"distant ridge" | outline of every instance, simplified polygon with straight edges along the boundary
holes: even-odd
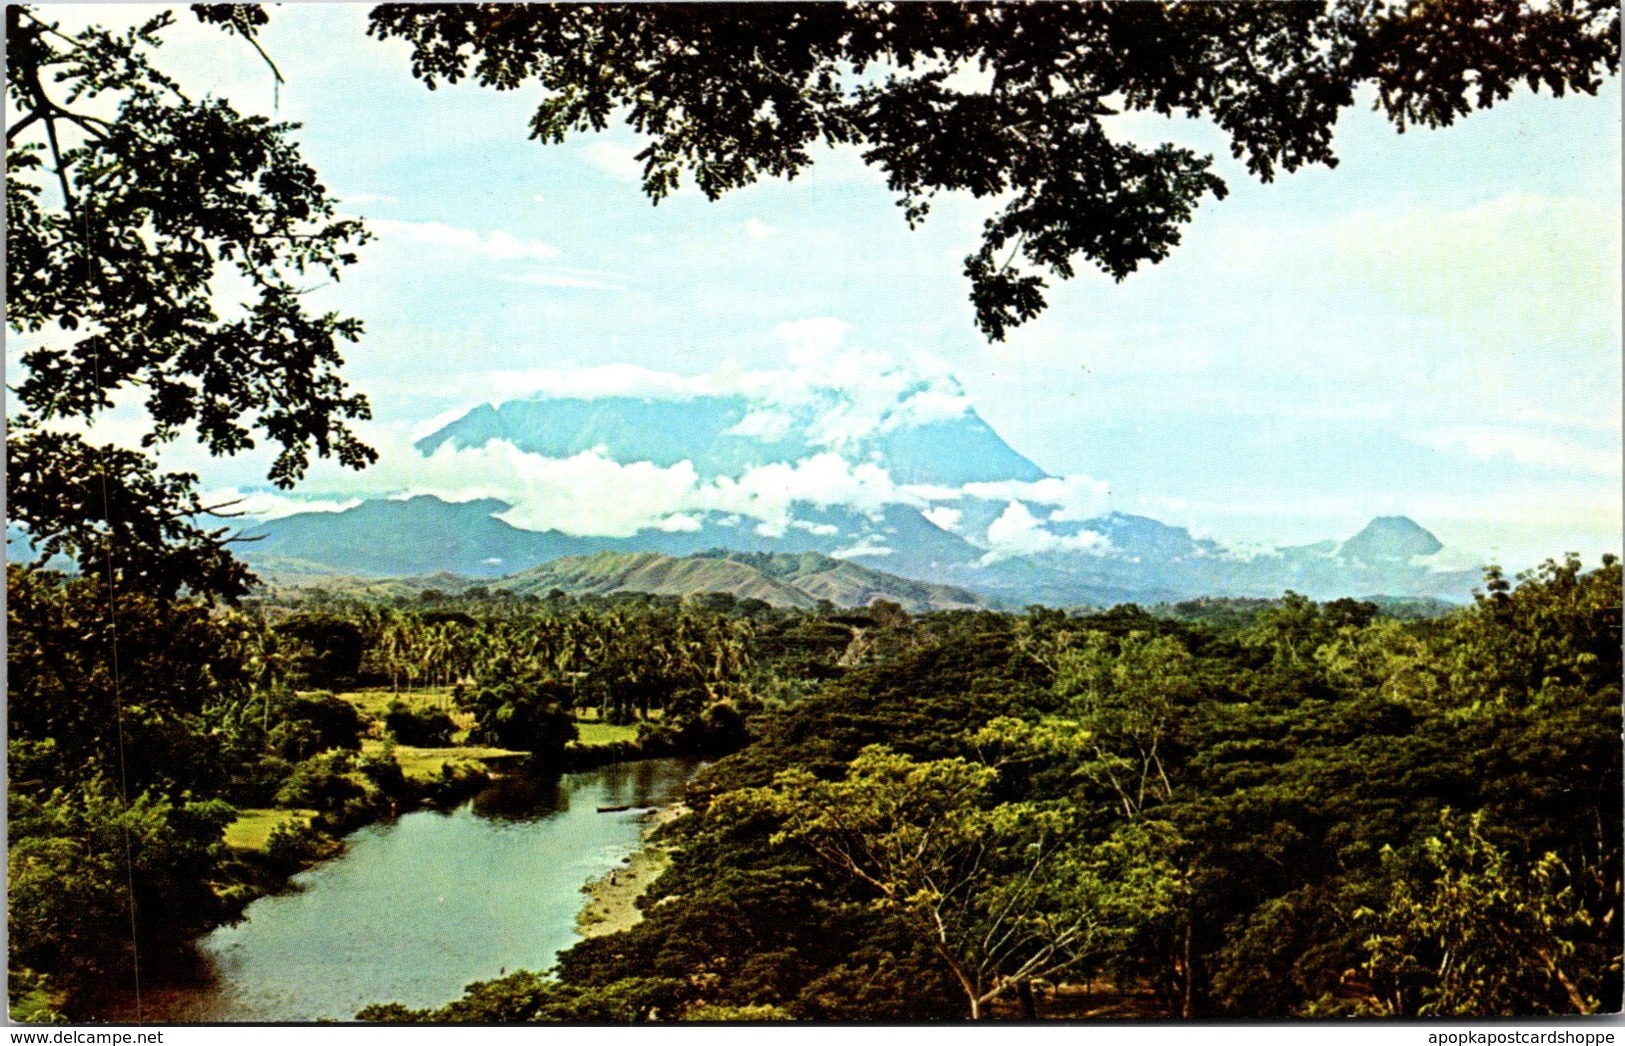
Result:
[[[806,523],[776,536],[707,516],[698,532],[646,530],[624,538],[519,529],[498,517],[509,506],[493,499],[452,504],[423,494],[409,499],[370,501],[340,512],[298,514],[252,527],[238,551],[253,568],[285,576],[371,577],[396,581],[441,572],[486,581],[513,577],[529,568],[604,553],[621,556],[554,582],[563,591],[613,591],[618,583],[603,563],[625,571],[629,556],[653,556],[636,576],[644,591],[687,593],[707,571],[719,591],[769,590],[781,605],[805,605],[775,585],[844,605],[861,605],[864,591],[908,605],[1080,605],[1149,604],[1208,596],[1272,598],[1289,589],[1319,599],[1377,594],[1466,601],[1482,573],[1434,565],[1443,543],[1408,517],[1378,517],[1347,541],[1332,540],[1252,554],[1235,554],[1209,539],[1146,517],[1114,513],[1064,526],[1098,535],[1106,544],[1091,551],[1056,550],[995,559],[960,534],[941,529],[911,506],[891,505],[873,517],[838,506],[804,509]],[[671,561],[707,560],[676,573]],[[738,564],[758,571],[748,580]]]
[[[475,577],[441,572],[400,578],[360,577],[322,571],[314,563],[271,560],[257,568],[270,591],[323,589],[335,593],[405,598],[432,589],[453,593],[478,584],[492,591],[544,596],[556,590],[573,596],[627,593],[679,596],[724,592],[740,599],[759,599],[775,607],[810,609],[825,601],[842,608],[864,607],[878,600],[892,601],[912,613],[985,607],[986,601],[964,589],[915,581],[816,553],[787,554],[715,552],[678,558],[648,551],[629,553],[602,551],[588,555],[564,557],[500,578]]]

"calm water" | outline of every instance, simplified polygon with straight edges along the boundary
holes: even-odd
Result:
[[[190,987],[150,988],[143,993],[142,1019],[159,1023],[348,1020],[366,1003],[397,1001],[412,1007],[437,1006],[458,997],[466,984],[522,969],[546,970],[559,950],[574,944],[584,882],[615,867],[641,844],[642,812],[597,813],[599,805],[657,804],[672,797],[698,766],[690,760],[662,759],[623,764],[543,782],[517,776],[503,779],[453,813],[418,812],[352,834],[345,855],[295,877],[300,892],[260,899],[248,907],[245,921],[216,931],[199,942],[210,983]]]

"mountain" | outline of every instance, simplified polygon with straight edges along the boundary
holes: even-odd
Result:
[[[1435,536],[1410,519],[1401,516],[1375,518],[1356,535],[1343,543],[1338,552],[1339,556],[1347,561],[1376,566],[1410,562],[1412,558],[1430,556],[1442,550],[1444,546]]]
[[[560,459],[595,448],[616,462],[647,462],[664,468],[690,461],[701,477],[736,476],[753,467],[796,462],[828,446],[810,438],[820,426],[819,403],[797,409],[765,408],[739,396],[708,396],[676,401],[630,398],[522,400],[478,407],[416,442],[414,447],[427,457],[445,446],[464,449],[480,448],[493,440],[505,440],[522,452]],[[875,431],[842,441],[842,453],[854,461],[885,461],[894,483],[955,485],[1006,480],[1035,481],[1046,477],[1043,470],[1008,446],[971,408],[954,418],[888,426],[883,416]]]
[[[357,573],[390,576],[426,574],[439,571],[476,576],[498,576],[547,559],[591,553],[599,547],[596,542],[553,532],[523,531],[495,517],[509,507],[504,501],[486,500],[451,503],[426,495],[400,500],[371,500],[341,512],[303,513],[272,520],[246,530],[238,554],[250,564],[271,560],[294,560],[336,573]]]
[[[1115,514],[1081,522],[1080,528],[1109,536],[1110,546],[1098,553],[1057,551],[988,561],[985,551],[905,507],[893,507],[875,519],[833,508],[813,514],[832,535],[794,528],[777,537],[711,520],[696,533],[645,531],[625,539],[522,530],[496,518],[508,505],[492,500],[450,503],[424,496],[398,501],[371,501],[342,512],[300,514],[264,523],[247,533],[256,540],[237,547],[255,568],[287,575],[400,577],[444,572],[472,580],[527,576],[533,567],[552,579],[532,585],[571,592],[629,590],[656,592],[728,591],[782,605],[804,605],[778,592],[783,564],[805,556],[843,569],[814,572],[821,580],[792,586],[814,598],[829,598],[842,606],[866,603],[844,593],[864,590],[866,573],[964,594],[959,603],[1094,605],[1171,602],[1206,595],[1269,598],[1290,589],[1315,598],[1384,595],[1462,601],[1480,580],[1479,571],[1435,571],[1424,562],[1431,553],[1402,554],[1405,548],[1443,548],[1428,531],[1405,519],[1408,545],[1398,547],[1356,537],[1243,557],[1153,519]],[[890,582],[873,586],[872,598],[889,598],[904,605],[944,605],[937,596],[902,593]],[[601,565],[614,562],[622,569],[636,556],[647,556],[639,587],[617,581]],[[755,564],[763,591],[749,590],[740,564]],[[694,589],[700,568],[714,572],[716,588]],[[831,557],[855,532],[867,544]],[[599,556],[615,557],[590,570],[574,565]],[[705,560],[678,570],[672,563]]]
[[[1245,553],[1150,517],[1099,510],[1108,496],[1104,486],[1082,477],[1053,477],[1011,447],[976,413],[952,379],[913,381],[902,377],[880,398],[821,387],[668,398],[542,398],[476,406],[414,445],[445,489],[511,490],[511,495],[457,501],[429,494],[366,502],[343,512],[297,514],[261,523],[245,534],[244,559],[336,575],[406,576],[446,572],[470,578],[505,578],[541,565],[602,553],[663,557],[641,563],[638,583],[686,590],[708,571],[727,592],[754,587],[799,606],[774,584],[790,584],[765,566],[775,557],[811,555],[847,565],[845,572],[820,568],[818,585],[789,587],[805,595],[827,582],[832,592],[863,591],[862,568],[925,585],[946,585],[1003,605],[1100,605],[1171,602],[1202,596],[1272,598],[1289,589],[1318,599],[1376,595],[1464,600],[1479,581],[1478,570],[1446,570],[1442,542],[1405,516],[1379,517],[1349,538]],[[633,518],[618,514],[620,535],[586,533],[624,502],[637,507]],[[611,576],[587,570],[570,584],[621,585]],[[720,565],[716,552],[768,558]],[[558,521],[554,529],[518,525],[533,520]],[[708,564],[664,562],[699,556]],[[741,573],[748,561],[761,577]]]
[[[485,499],[454,503],[422,495],[402,500],[371,500],[344,511],[294,514],[247,528],[237,552],[249,563],[294,560],[333,572],[399,576],[445,571],[475,577],[498,577],[538,563],[597,552],[655,552],[669,556],[687,556],[721,548],[744,552],[845,556],[849,547],[877,550],[865,559],[887,567],[894,554],[901,573],[919,578],[982,554],[975,546],[930,524],[919,513],[900,506],[889,507],[875,519],[841,508],[807,511],[800,521],[807,526],[790,528],[781,534],[764,534],[738,520],[712,513],[696,531],[646,530],[628,538],[567,535],[555,530],[523,531],[497,517],[511,506],[504,502]]]

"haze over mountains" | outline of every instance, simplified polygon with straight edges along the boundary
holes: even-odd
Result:
[[[1347,539],[1243,553],[1150,518],[1109,511],[1106,485],[1088,477],[1054,477],[1014,450],[977,414],[952,377],[895,369],[855,389],[832,381],[737,382],[736,387],[676,386],[639,395],[551,394],[472,408],[414,443],[415,463],[396,470],[422,480],[395,498],[372,498],[343,511],[293,514],[252,527],[239,552],[262,571],[387,576],[450,574],[479,579],[534,574],[539,584],[593,583],[650,591],[694,590],[703,583],[741,595],[760,588],[783,606],[816,597],[762,567],[809,553],[802,573],[831,575],[834,563],[892,576],[892,580],[833,584],[839,602],[891,597],[908,605],[1152,603],[1208,595],[1272,597],[1288,588],[1318,598],[1372,595],[1466,598],[1481,577],[1476,565],[1444,550],[1434,535],[1406,517],[1381,517]],[[600,553],[624,556],[592,565],[555,564],[549,583],[539,564]],[[957,589],[906,594],[909,582]]]

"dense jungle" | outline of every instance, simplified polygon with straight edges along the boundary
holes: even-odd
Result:
[[[382,998],[358,1015],[368,1021],[919,1020],[1103,1016],[1474,1015],[1602,1012],[1620,1007],[1620,565],[1613,557],[1591,570],[1572,557],[1511,580],[1492,568],[1474,605],[1432,617],[1356,600],[1206,600],[1147,608],[906,613],[892,604],[790,611],[731,596],[518,596],[480,589],[370,602],[323,593],[227,609],[130,597],[116,608],[122,658],[112,662],[93,582],[14,566],[9,577],[12,1014],[95,1019],[91,987],[175,960],[195,937],[310,863],[339,854],[347,830],[419,805],[455,805],[509,757],[547,773],[678,752],[720,756],[689,785],[685,813],[657,833],[673,862],[639,901],[641,921],[561,952],[556,966],[474,984],[444,1007],[417,1011]]]

